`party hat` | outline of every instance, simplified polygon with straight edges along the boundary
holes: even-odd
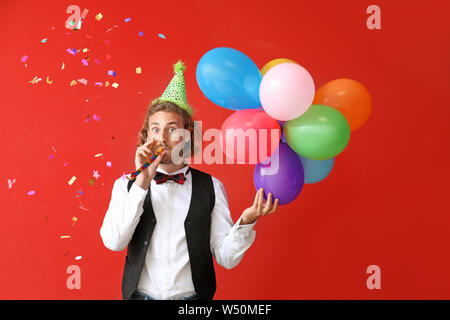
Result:
[[[188,114],[192,116],[193,112],[192,108],[189,105],[187,100],[185,83],[184,74],[185,66],[182,61],[178,61],[177,63],[173,65],[175,75],[173,77],[171,81],[160,98],[155,99],[152,103],[159,102],[169,101],[174,103],[181,108],[188,112]]]

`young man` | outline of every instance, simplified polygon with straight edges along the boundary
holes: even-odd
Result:
[[[118,178],[114,184],[110,203],[100,231],[105,246],[110,250],[121,251],[128,247],[122,285],[122,299],[181,299],[190,300],[200,299],[209,300],[213,298],[216,288],[216,280],[212,256],[217,263],[228,269],[234,268],[241,260],[245,252],[251,245],[255,238],[254,226],[258,218],[277,211],[278,199],[273,203],[270,193],[266,203],[263,198],[263,188],[257,192],[253,204],[243,212],[238,221],[233,226],[224,185],[217,179],[206,173],[190,167],[184,161],[177,163],[174,152],[181,139],[173,138],[177,130],[188,130],[191,134],[190,145],[195,146],[192,137],[193,124],[191,107],[187,103],[184,80],[184,65],[179,61],[175,66],[175,75],[160,99],[154,100],[149,108],[141,131],[135,156],[136,171],[154,154],[157,147],[163,146],[167,149],[154,160],[134,181]]]

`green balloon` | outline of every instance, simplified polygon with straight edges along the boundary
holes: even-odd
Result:
[[[334,157],[343,151],[349,142],[350,136],[350,128],[348,122],[342,113],[335,108],[324,105],[312,105],[304,114],[297,118],[286,122],[283,127],[283,134],[289,146],[298,154],[306,158],[316,160],[326,160]]]

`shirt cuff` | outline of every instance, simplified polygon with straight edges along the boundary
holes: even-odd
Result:
[[[244,236],[250,236],[256,223],[256,220],[254,223],[250,224],[246,224],[240,225],[241,219],[242,221],[242,215],[235,224],[234,227],[236,231]]]
[[[143,198],[147,193],[149,191],[142,188],[135,183],[133,183],[129,191],[129,194],[133,196],[139,198]]]

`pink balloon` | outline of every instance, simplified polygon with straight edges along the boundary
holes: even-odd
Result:
[[[221,128],[222,139],[221,140],[221,148],[226,157],[233,160],[233,163],[242,164],[256,164],[268,159],[278,147],[281,134],[280,126],[276,120],[271,118],[263,111],[251,109],[246,109],[233,112],[224,122]]]
[[[261,82],[259,91],[261,104],[265,112],[271,117],[277,120],[286,121],[294,119],[305,113],[311,105],[313,101],[315,93],[315,87],[314,82],[310,74],[306,69],[299,65],[294,63],[281,63],[271,68],[264,76]]]

